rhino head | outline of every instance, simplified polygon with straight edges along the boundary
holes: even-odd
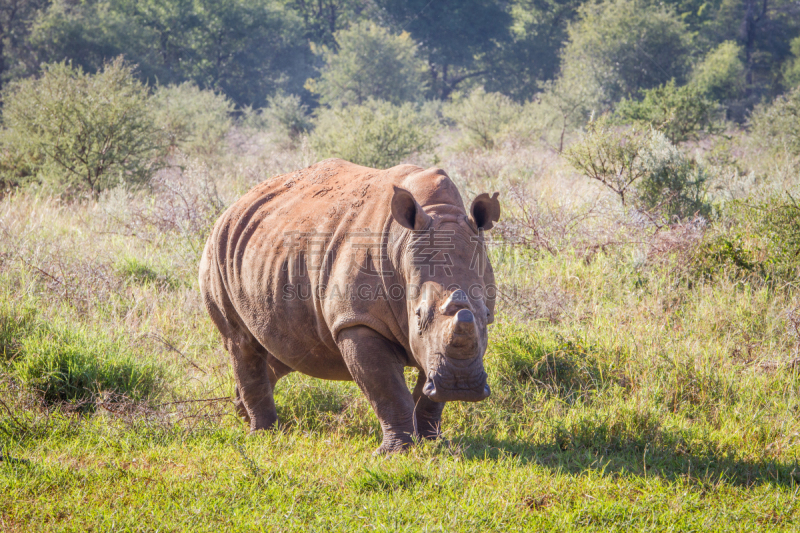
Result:
[[[490,229],[500,216],[500,206],[496,193],[491,197],[483,193],[474,200],[468,216],[462,207],[453,205],[438,205],[425,212],[411,193],[395,187],[391,213],[399,224],[412,231],[407,232],[401,246],[400,261],[408,290],[406,296],[409,342],[414,359],[427,378],[421,392],[435,402],[462,401],[481,401],[491,394],[482,360],[488,344],[487,325],[493,321],[494,307],[494,278],[486,253],[482,232]]]

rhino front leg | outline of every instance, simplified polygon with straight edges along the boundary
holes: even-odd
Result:
[[[401,451],[412,444],[414,431],[414,401],[404,381],[404,354],[401,349],[368,327],[353,327],[341,331],[338,336],[338,345],[350,373],[356,383],[368,399],[380,422],[383,433],[383,441],[376,453],[383,454]]]
[[[415,403],[415,410],[414,414],[417,434],[422,438],[429,439],[437,439],[441,434],[441,416],[446,402],[434,402],[422,393],[423,387],[426,381],[426,376],[423,370],[420,369],[417,382],[413,392],[413,399]]]

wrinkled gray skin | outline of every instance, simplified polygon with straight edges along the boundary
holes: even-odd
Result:
[[[438,438],[443,407],[447,401],[481,401],[490,395],[482,360],[487,346],[487,324],[492,321],[494,309],[494,280],[482,236],[501,216],[497,196],[483,194],[475,199],[468,215],[456,187],[442,170],[404,165],[381,171],[338,160],[327,160],[306,169],[267,180],[246,194],[221,216],[210,235],[200,264],[200,288],[205,304],[229,351],[237,386],[237,407],[253,432],[273,427],[278,420],[272,393],[278,380],[293,370],[324,379],[354,380],[369,400],[383,428],[383,441],[377,453],[390,453],[404,449],[416,438]],[[402,370],[408,365],[420,370],[413,392],[408,391]]]

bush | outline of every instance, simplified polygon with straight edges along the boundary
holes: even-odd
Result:
[[[707,278],[725,274],[733,278],[755,276],[772,283],[794,282],[800,274],[800,207],[794,197],[787,193],[756,201],[734,201],[724,205],[722,215],[727,222],[726,226],[720,226],[717,231],[709,234],[696,255],[695,269]]]
[[[0,302],[0,361],[6,361],[16,359],[21,353],[22,347],[21,343],[28,333],[34,329],[36,322],[36,309],[4,298]]]
[[[416,45],[408,33],[393,35],[387,30],[371,22],[364,22],[335,33],[338,51],[323,47],[321,53],[325,65],[319,78],[308,80],[306,87],[312,92],[320,95],[321,103],[331,106],[363,104],[370,98],[388,101],[394,104],[421,100],[427,90],[424,81],[425,63],[419,58]]]
[[[427,152],[433,149],[432,139],[434,130],[429,121],[410,102],[399,106],[384,101],[369,100],[363,105],[355,105],[344,108],[322,109],[319,113],[316,123],[316,128],[310,138],[311,145],[319,157],[339,157],[361,165],[378,168],[387,168],[398,164],[412,154]]]
[[[21,80],[10,84],[3,93],[3,170],[6,181],[22,183],[31,182],[41,183],[63,194],[89,193],[95,197],[103,190],[122,183],[137,184],[145,182],[158,165],[166,146],[164,136],[156,128],[149,108],[148,89],[133,77],[132,68],[118,59],[107,64],[101,72],[91,75],[66,63],[45,65],[41,77]]]
[[[225,138],[233,124],[231,114],[234,109],[233,103],[224,95],[208,90],[202,90],[189,81],[179,85],[162,86],[157,89],[152,98],[152,107],[155,125],[166,134],[171,148],[177,148],[186,153],[210,156],[217,154],[223,148]]]
[[[706,200],[706,188],[708,176],[703,167],[693,160],[687,157],[671,143],[660,132],[654,131],[649,137],[648,142],[639,157],[639,163],[646,171],[641,181],[636,184],[636,206],[643,210],[659,214],[668,218],[677,217],[681,219],[694,215],[708,216],[712,210]]]
[[[606,117],[590,123],[583,139],[568,148],[564,153],[567,160],[586,176],[599,182],[618,195],[624,206],[631,186],[646,174],[646,169],[640,164],[640,155],[646,146],[647,138],[643,132],[634,128],[625,128],[613,127]]]
[[[261,113],[267,127],[284,135],[293,143],[298,141],[301,135],[308,132],[313,127],[308,111],[308,106],[302,104],[299,95],[287,95],[282,92],[268,98],[268,106]]]
[[[698,139],[702,133],[712,134],[718,130],[717,117],[718,103],[706,98],[701,90],[696,85],[676,86],[673,80],[666,84],[653,89],[645,90],[643,99],[639,101],[624,99],[619,103],[615,111],[616,118],[623,123],[638,122],[648,125],[661,131],[674,143]]]
[[[635,206],[641,210],[669,217],[676,216],[683,217],[695,214],[707,215],[711,209],[705,202],[705,185],[708,177],[702,167],[695,161],[686,157],[658,131],[643,132],[634,128],[613,127],[607,119],[603,118],[590,124],[584,138],[569,148],[565,153],[566,159],[586,176],[599,182],[617,194],[623,204],[632,199]]]
[[[775,99],[771,105],[760,105],[755,108],[750,118],[750,122],[754,140],[774,154],[787,154],[794,157],[800,156],[800,85],[790,92]]]
[[[746,68],[742,59],[743,51],[741,46],[732,41],[727,41],[722,43],[706,55],[702,61],[694,67],[691,76],[691,83],[700,92],[709,98],[722,102],[738,99],[743,95],[745,88]]]
[[[445,106],[443,112],[445,117],[453,121],[462,133],[462,146],[467,147],[480,147],[486,149],[491,149],[502,140],[503,136],[507,133],[512,123],[521,115],[522,107],[506,96],[499,93],[487,93],[481,88],[476,88],[466,96],[456,96],[451,103]]]

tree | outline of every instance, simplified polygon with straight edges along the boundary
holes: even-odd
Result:
[[[319,114],[315,129],[310,138],[311,145],[319,157],[339,157],[364,166],[379,168],[388,168],[398,164],[412,154],[433,150],[433,132],[428,120],[409,103],[398,106],[385,102],[370,99],[362,105],[353,105],[342,108],[322,109]]]
[[[791,41],[791,48],[793,57],[788,61],[786,63],[783,69],[784,83],[790,87],[800,86],[800,36]]]
[[[20,55],[28,38],[30,26],[38,11],[46,4],[48,0],[3,0],[0,4],[0,89],[9,76],[9,70],[14,61],[21,59]]]
[[[88,193],[95,197],[105,189],[121,183],[136,184],[145,182],[159,163],[166,147],[166,139],[154,125],[150,110],[148,89],[134,77],[132,70],[120,58],[106,65],[98,74],[89,74],[66,63],[46,65],[40,77],[16,81],[8,85],[3,94],[3,123],[5,128],[2,132],[3,173],[12,175],[7,181],[20,181],[16,177],[41,183],[63,194]]]
[[[641,163],[641,157],[647,143],[647,137],[641,130],[626,128],[613,127],[606,119],[602,118],[589,124],[583,139],[569,147],[564,153],[567,160],[587,177],[597,181],[615,193],[620,199],[621,203],[625,205],[633,184],[645,176],[647,172]]]
[[[721,102],[730,101],[740,98],[743,94],[745,89],[745,65],[742,59],[742,48],[733,41],[725,41],[709,52],[699,64],[694,67],[691,76],[691,82],[701,92],[708,97]]]
[[[693,83],[677,88],[673,80],[664,85],[644,91],[644,97],[641,101],[623,99],[616,107],[615,114],[618,120],[624,123],[637,122],[646,124],[664,133],[671,143],[676,143],[698,139],[704,133],[715,133],[718,128],[719,103],[705,97],[705,92]]]
[[[366,22],[355,25],[348,29],[335,33],[338,51],[325,47],[320,51],[325,63],[319,78],[307,80],[306,86],[310,91],[319,95],[321,103],[331,106],[357,104],[362,104],[371,98],[398,104],[422,99],[427,88],[423,80],[424,63],[418,56],[417,48],[407,32],[394,36],[387,30],[373,23]]]
[[[502,3],[492,0],[375,0],[376,4],[383,9],[392,26],[409,32],[427,54],[432,88],[437,96],[445,99],[465,80],[485,74],[488,70],[486,66],[500,50],[500,43],[509,42],[512,18]],[[475,58],[482,58],[482,63],[477,63]]]
[[[520,102],[531,99],[540,92],[541,84],[556,77],[560,64],[559,52],[567,38],[567,29],[570,22],[575,18],[581,0],[511,0],[509,7],[509,12],[512,18],[509,40],[498,41],[498,52],[484,56],[479,56],[476,67],[487,71],[478,78],[488,92],[501,92]]]
[[[334,34],[338,31],[345,29],[349,24],[358,20],[361,14],[369,9],[370,3],[366,0],[289,0],[286,4],[288,8],[299,15],[303,22],[306,38],[317,45],[326,46],[335,50],[338,46]]]
[[[590,179],[596,180],[618,195],[623,206],[631,204],[637,209],[650,215],[681,218],[695,214],[708,215],[710,208],[705,201],[707,174],[697,162],[685,156],[660,132],[655,130],[645,131],[635,128],[621,128],[612,126],[604,117],[589,124],[584,138],[565,151],[566,158],[572,165]]]
[[[166,84],[192,81],[201,88],[222,91],[238,105],[263,105],[268,95],[279,89],[301,93],[303,83],[311,72],[312,60],[307,42],[303,38],[302,20],[278,0],[88,0],[79,3],[57,0],[38,18],[31,41],[41,61],[52,62],[70,60],[88,72],[96,72],[108,60],[119,55],[139,65],[138,75],[149,82]]]
[[[757,105],[750,118],[750,124],[754,139],[774,154],[787,154],[793,157],[800,157],[800,87],[797,87],[788,93],[777,98],[770,105]]]
[[[632,98],[641,90],[656,87],[674,79],[679,83],[684,79],[688,66],[689,36],[685,25],[673,10],[659,5],[648,4],[640,0],[607,0],[601,4],[587,3],[580,7],[580,20],[569,28],[569,38],[562,55],[562,76],[587,85],[587,92],[595,94],[594,106],[599,110],[607,110],[622,98]]]

